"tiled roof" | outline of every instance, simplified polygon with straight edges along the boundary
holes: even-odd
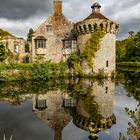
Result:
[[[103,15],[102,14],[97,12],[93,12],[92,14],[88,16],[85,20],[97,18],[100,19],[109,19],[107,18]]]

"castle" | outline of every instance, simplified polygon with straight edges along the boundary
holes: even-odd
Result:
[[[38,60],[42,60],[44,62],[50,61],[53,62],[58,63],[61,61],[65,62],[70,55],[76,53],[78,47],[82,52],[82,50],[86,43],[90,38],[92,34],[93,33],[99,30],[101,31],[105,31],[105,36],[101,39],[100,44],[100,49],[96,52],[94,60],[94,64],[92,68],[88,68],[90,67],[86,64],[83,64],[84,69],[86,73],[94,72],[98,72],[100,68],[101,69],[104,69],[105,72],[110,74],[111,73],[116,70],[115,69],[115,53],[116,35],[119,30],[119,25],[115,23],[107,18],[100,12],[101,6],[99,3],[94,3],[91,8],[92,8],[92,13],[86,18],[84,20],[74,24],[74,23],[70,22],[63,14],[62,9],[62,0],[54,0],[54,10],[52,15],[48,17],[46,21],[34,32],[31,42],[28,42],[29,46],[25,45],[28,51],[28,55],[24,54],[22,59],[21,57],[19,62],[34,62]],[[20,51],[22,52],[18,52],[19,54],[24,52]]]

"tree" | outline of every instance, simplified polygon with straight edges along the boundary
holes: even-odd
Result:
[[[6,58],[7,56],[7,52],[4,45],[0,45],[0,61],[3,62]]]
[[[137,33],[133,33],[135,32],[131,31],[128,33],[132,36],[130,37],[129,37],[126,39],[121,41],[117,41],[116,45],[117,49],[116,47],[117,53],[117,61],[122,62],[120,61],[133,62],[140,62],[140,31]]]
[[[130,31],[129,33],[131,37],[136,33],[134,31]]]
[[[29,32],[27,36],[27,41],[32,41],[32,37],[33,37],[34,30],[32,28],[28,30],[30,31]]]

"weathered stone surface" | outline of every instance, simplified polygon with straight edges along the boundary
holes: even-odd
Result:
[[[108,76],[111,76],[111,72],[112,73],[115,71],[116,67],[116,45],[116,35],[119,29],[119,25],[106,18],[100,13],[100,9],[96,9],[96,11],[93,6],[93,11],[91,15],[87,18],[86,19],[75,24],[74,26],[77,36],[77,44],[79,47],[81,51],[82,51],[86,43],[90,38],[92,34],[93,33],[97,31],[95,30],[103,31],[105,32],[105,36],[101,39],[100,44],[100,48],[96,53],[94,58],[93,59],[94,64],[92,68],[89,67],[87,62],[84,62],[83,65],[84,69],[84,73],[89,74],[93,72],[98,73],[98,71],[102,69],[106,74],[107,72]],[[98,8],[100,8],[99,6]],[[97,11],[99,12],[96,12]]]
[[[69,34],[73,27],[73,24],[70,22],[68,20],[63,14],[61,10],[61,3],[55,3],[54,8],[54,13],[49,17],[48,18],[36,31],[32,40],[32,58],[34,62],[35,60],[35,59],[39,54],[43,56],[44,60],[47,61],[52,60],[50,61],[55,62],[57,63],[63,60],[64,60],[63,51],[63,40],[67,34]],[[46,38],[46,47],[44,48],[36,48],[35,40],[38,36],[42,36]],[[46,26],[50,26],[52,28],[51,31],[48,32],[46,28],[48,27]]]
[[[12,62],[12,63],[14,62],[19,63],[23,63],[26,57],[30,57],[30,53],[28,52],[27,54],[25,51],[25,43],[26,43],[24,39],[23,38],[19,38],[11,36],[7,36],[7,38],[5,37],[6,38],[1,38],[0,41],[0,45],[2,45],[6,48],[7,52],[9,50],[8,56],[6,60],[5,59],[5,63],[9,63]]]

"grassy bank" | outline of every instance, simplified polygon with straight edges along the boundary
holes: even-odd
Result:
[[[103,70],[99,70],[99,72],[95,74],[96,73],[92,73],[88,75],[77,73],[79,72],[69,72],[68,65],[67,63],[59,63],[57,64],[49,62],[48,63],[40,64],[0,64],[0,81],[27,81],[31,80],[36,81],[44,81],[52,79],[64,78],[75,77],[95,78],[99,79],[103,78],[107,78],[107,76],[104,72]]]
[[[26,80],[24,81],[31,80],[48,80],[54,78],[67,77],[69,76],[67,70],[67,65],[65,63],[61,63],[57,64],[51,63],[47,62],[49,63],[41,64],[0,64],[0,81],[19,81]]]
[[[123,67],[136,68],[140,68],[140,62],[118,62],[117,65],[119,67]]]

